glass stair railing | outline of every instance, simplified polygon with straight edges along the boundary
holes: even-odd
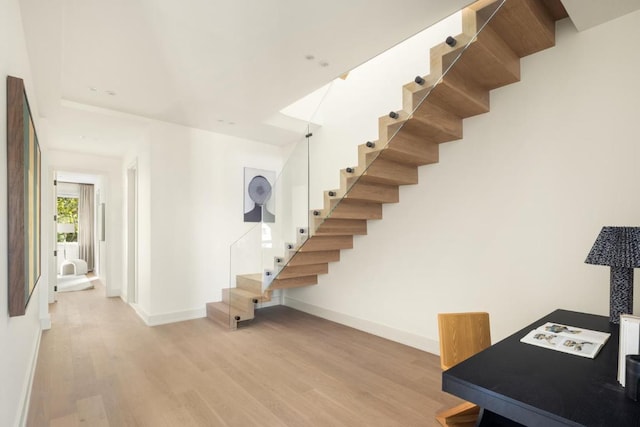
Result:
[[[280,297],[278,288],[270,287],[285,265],[292,250],[302,244],[308,235],[309,187],[309,144],[312,137],[312,124],[307,124],[301,134],[302,138],[293,145],[287,161],[273,183],[265,183],[259,191],[265,200],[261,208],[268,211],[270,215],[265,215],[241,237],[230,246],[230,288],[222,290],[222,302],[207,304],[208,317],[217,319],[234,330],[241,322],[253,319],[255,308]],[[297,279],[292,280],[288,271],[289,277],[284,276],[277,279],[279,284],[302,283]]]

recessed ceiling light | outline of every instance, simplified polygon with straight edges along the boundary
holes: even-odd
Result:
[[[328,67],[329,65],[330,64],[326,61],[320,61],[319,64],[321,67]]]
[[[108,95],[113,96],[117,95],[116,94],[116,92],[112,90],[109,90],[105,91]]]
[[[235,122],[230,122],[232,121],[228,122],[229,125],[235,125]]]
[[[217,119],[218,122],[222,123],[225,121],[222,119]]]
[[[309,54],[305,56],[305,59],[310,60],[311,60],[315,59],[314,55]]]
[[[93,92],[96,92],[97,90],[97,88],[95,87],[89,87],[88,89]]]

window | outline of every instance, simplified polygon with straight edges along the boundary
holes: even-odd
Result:
[[[58,232],[57,237],[57,242],[77,242],[78,220],[78,198],[64,197],[58,197],[57,199],[58,231],[65,228],[66,224],[73,224],[73,232]]]

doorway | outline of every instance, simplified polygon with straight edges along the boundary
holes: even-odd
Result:
[[[103,180],[101,176],[88,174],[62,171],[54,171],[55,178],[54,199],[56,224],[55,225],[55,252],[57,256],[55,264],[56,285],[54,295],[55,300],[55,293],[77,291],[94,288],[96,280],[100,279],[105,284],[100,274],[104,266],[102,259],[98,237],[98,211],[100,191],[103,187]]]

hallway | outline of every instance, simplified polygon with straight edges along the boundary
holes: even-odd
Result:
[[[94,290],[59,294],[57,303],[51,306],[52,329],[43,333],[28,419],[28,426],[181,426],[436,426],[434,414],[438,410],[456,403],[456,399],[440,392],[440,370],[438,357],[284,307],[263,308],[251,327],[233,332],[226,331],[206,318],[148,328],[120,298],[104,298],[104,286],[99,284]]]

